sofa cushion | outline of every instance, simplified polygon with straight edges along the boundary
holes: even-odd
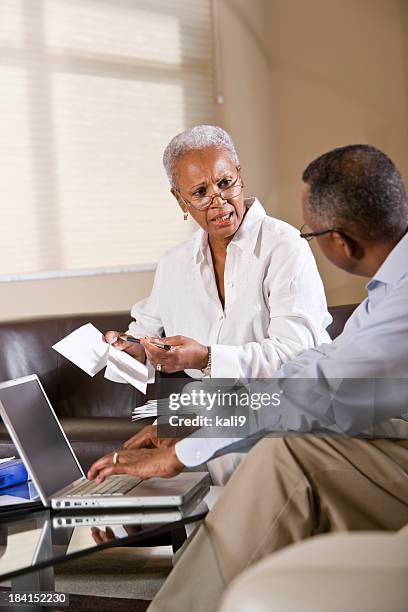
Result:
[[[390,532],[361,532],[357,533],[342,533],[321,535],[290,545],[258,562],[235,579],[224,597],[220,612],[274,612],[289,611],[338,612],[342,610],[365,612],[401,612],[407,609],[408,593],[408,570],[407,537]]]

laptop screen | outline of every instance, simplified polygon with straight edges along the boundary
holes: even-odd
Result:
[[[56,492],[82,476],[82,474],[41,387],[38,380],[30,380],[16,384],[0,388],[0,400],[20,446],[31,465],[31,471],[41,488],[44,495],[49,499]]]

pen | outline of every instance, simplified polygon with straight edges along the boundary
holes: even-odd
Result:
[[[140,338],[136,338],[125,334],[121,334],[120,336],[119,334],[119,339],[129,342],[139,343],[139,345],[141,340]],[[157,342],[156,341],[151,343],[157,346],[157,347],[168,351],[172,349],[172,346],[163,343]]]

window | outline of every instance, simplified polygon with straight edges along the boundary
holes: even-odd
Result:
[[[194,227],[183,222],[181,212],[171,195],[161,160],[164,147],[175,134],[195,124],[214,122],[214,96],[210,0],[2,0],[0,4],[0,187],[2,226],[0,276],[5,280],[55,271],[116,270],[153,266],[166,249],[188,238]]]

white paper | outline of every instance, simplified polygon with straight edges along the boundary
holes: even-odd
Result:
[[[79,328],[55,344],[51,347],[61,354],[80,368],[92,377],[106,366],[107,356],[110,346],[103,339],[103,334],[95,327],[89,323]]]
[[[132,412],[132,421],[137,421],[137,420],[149,417],[157,417],[157,400],[149,400],[145,405],[135,407]]]
[[[148,380],[148,370],[146,366],[123,351],[119,350],[108,344],[103,339],[103,335],[93,324],[89,323],[79,328],[54,345],[53,348],[92,377],[108,365],[109,374],[105,373],[105,377],[116,382],[122,382],[129,383],[145,394]]]
[[[107,364],[105,371],[104,376],[106,379],[116,383],[128,384],[128,383],[123,377],[118,374]]]
[[[112,380],[112,374],[119,376],[145,394],[148,380],[148,371],[146,366],[128,354],[113,347],[110,347],[107,358],[107,365],[109,369],[109,374],[108,376],[105,370],[105,377]]]

